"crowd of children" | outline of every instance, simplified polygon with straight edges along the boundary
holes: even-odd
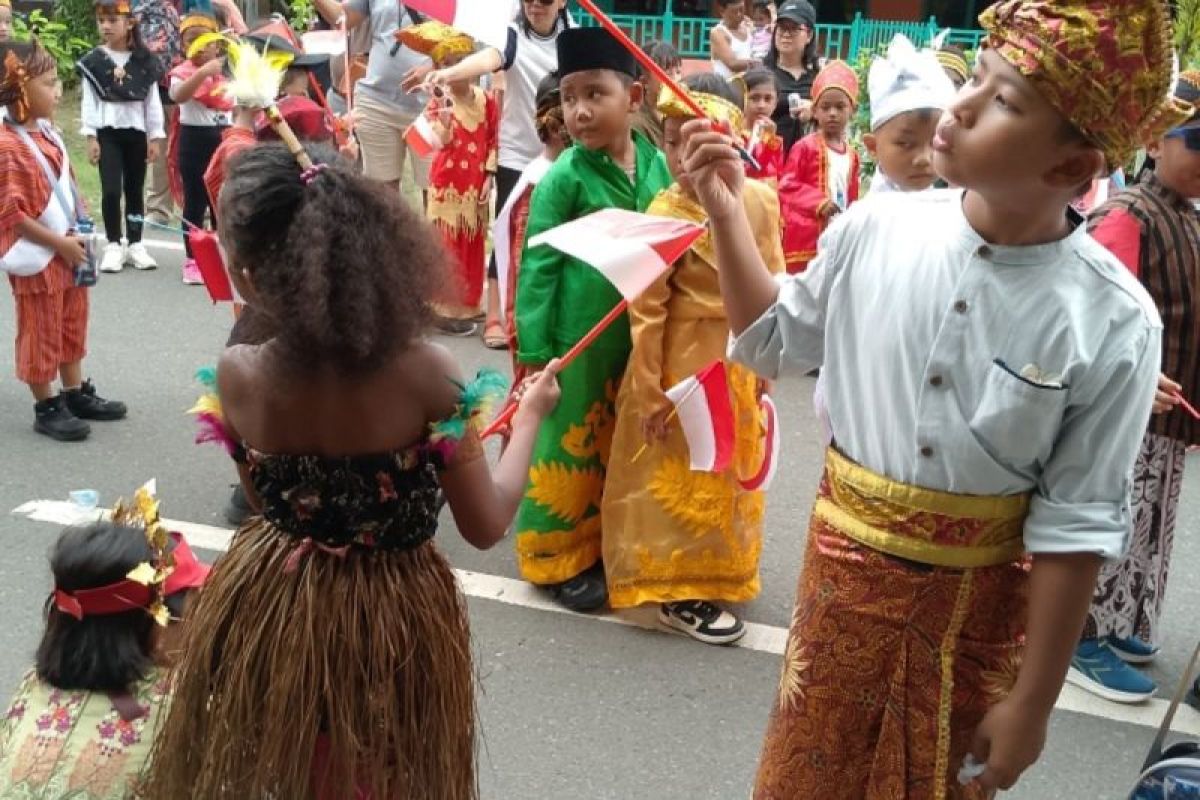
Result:
[[[236,290],[270,334],[234,336],[219,369],[225,443],[238,465],[251,515],[196,603],[150,770],[128,769],[152,796],[474,797],[474,701],[465,609],[451,570],[431,541],[443,496],[468,542],[487,549],[512,526],[521,575],[576,612],[654,604],[663,623],[713,645],[737,641],[746,626],[728,606],[758,594],[764,494],[744,481],[765,459],[764,396],[781,371],[821,369],[816,401],[829,442],[755,798],[818,797],[835,785],[846,797],[981,797],[1012,784],[1037,758],[1064,678],[1115,699],[1144,699],[1155,687],[1120,664],[1153,658],[1185,449],[1200,437],[1178,408],[1200,392],[1190,299],[1200,236],[1194,207],[1200,75],[1172,82],[1168,12],[1158,0],[1005,0],[984,13],[985,45],[972,68],[961,51],[897,39],[871,63],[865,99],[853,68],[835,59],[816,69],[806,98],[779,83],[780,24],[799,76],[809,70],[814,11],[804,0],[757,4],[751,24],[740,0],[720,0],[712,71],[666,88],[603,28],[553,27],[557,68],[537,81],[532,124],[542,151],[505,190],[492,230],[503,343],[511,347],[519,408],[493,479],[474,427],[493,379],[466,382],[447,353],[423,337],[427,321],[450,335],[473,332],[487,290],[487,239],[502,150],[498,98],[464,75],[477,43],[444,23],[424,21],[399,30],[396,43],[432,60],[428,103],[412,131],[433,154],[423,226],[391,189],[356,172],[353,147],[336,154],[338,120],[306,97],[310,78],[300,67],[285,80],[280,110],[302,139],[304,153],[261,143],[273,128],[227,92],[219,24],[202,8],[181,20],[183,57],[166,76],[178,117],[172,148],[187,227],[218,227]],[[34,392],[37,430],[60,440],[87,436],[87,420],[120,419],[126,410],[82,380],[91,264],[66,149],[51,124],[59,93],[55,61],[39,45],[5,43],[0,93],[7,115],[0,136],[0,250],[17,302],[17,374]],[[90,158],[101,168],[106,239],[100,271],[155,267],[141,243],[142,182],[166,131],[154,73],[125,0],[99,0],[96,15],[103,42],[80,63]],[[136,636],[118,680],[64,676],[48,643],[18,700],[22,708],[59,703],[64,690],[108,694],[79,704],[133,726],[157,703],[148,621],[170,589],[144,585],[134,612],[105,601],[140,562],[165,558],[161,542],[149,554],[122,529],[102,526],[63,535],[47,642],[95,615],[125,614]],[[702,224],[705,233],[559,375],[559,361],[623,300],[591,264],[530,240],[605,208]],[[723,364],[734,423],[732,463],[720,472],[693,472],[669,388],[715,362]],[[1154,173],[1095,212],[1090,231],[1071,203],[1149,140]],[[67,550],[114,563],[76,583]],[[649,53],[669,73],[681,67],[673,47],[657,42]],[[865,190],[857,132],[876,172]],[[862,101],[871,105],[868,130],[852,130]],[[185,281],[200,280],[189,249]]]

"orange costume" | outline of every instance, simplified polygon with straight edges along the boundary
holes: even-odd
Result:
[[[46,384],[54,380],[61,365],[79,361],[85,356],[88,313],[88,293],[86,288],[74,286],[74,271],[59,254],[46,250],[43,268],[32,274],[8,274],[16,305],[16,374],[26,384]],[[19,235],[16,225],[25,219],[39,220],[57,198],[43,170],[20,136],[7,125],[0,125],[0,173],[3,177],[4,190],[0,199],[0,254],[15,264],[18,249],[36,249]],[[27,132],[57,176],[70,169],[62,143],[45,124],[41,130]]]
[[[818,241],[833,215],[844,210],[859,198],[859,156],[850,143],[829,143],[821,132],[802,137],[791,149],[780,180],[779,192],[784,221],[783,245],[788,273],[803,272],[816,254]],[[856,107],[859,90],[858,80],[852,69],[842,61],[833,61],[820,71],[813,85],[813,104],[818,105],[823,94],[833,89],[844,92]]]

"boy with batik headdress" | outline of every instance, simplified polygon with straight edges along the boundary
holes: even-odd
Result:
[[[1200,293],[1200,220],[1191,201],[1200,195],[1200,113],[1195,116],[1147,145],[1155,168],[1136,184],[1101,207],[1088,223],[1093,237],[1120,258],[1151,295],[1163,319],[1163,360],[1154,415],[1143,439],[1132,480],[1133,503],[1129,550],[1121,560],[1104,565],[1084,632],[1068,674],[1068,681],[1104,698],[1120,702],[1137,702],[1154,695],[1155,682],[1128,664],[1147,664],[1155,658],[1161,641],[1159,622],[1167,581],[1187,448],[1200,444],[1200,425],[1183,407],[1180,398],[1200,398],[1200,320],[1196,300]],[[1175,94],[1181,101],[1200,102],[1200,73],[1191,70],[1180,77]]]
[[[1118,558],[1128,536],[1129,479],[1152,405],[1160,363],[1161,322],[1149,296],[1121,263],[1090,236],[1069,203],[1095,176],[1125,162],[1144,139],[1170,129],[1192,113],[1171,97],[1171,34],[1167,9],[1156,0],[1005,0],[981,16],[988,37],[971,82],[944,115],[934,138],[935,171],[963,190],[882,195],[849,211],[823,238],[820,255],[805,274],[777,284],[761,261],[740,198],[743,168],[727,137],[700,123],[688,123],[687,172],[709,215],[734,342],[732,355],[765,377],[823,367],[834,433],[814,508],[782,677],[757,778],[756,798],[981,798],[1011,786],[1038,757],[1104,558]]]
[[[734,613],[716,604],[749,602],[759,593],[758,561],[761,550],[765,494],[742,484],[760,471],[764,455],[758,379],[748,368],[730,362],[727,377],[735,427],[735,444],[731,465],[717,472],[691,471],[687,442],[665,391],[725,357],[730,332],[719,289],[716,255],[710,237],[705,235],[630,306],[633,349],[617,401],[617,424],[610,461],[620,467],[608,473],[602,506],[603,550],[611,604],[615,609],[657,603],[661,622],[708,644],[729,644],[745,634],[745,625]],[[655,199],[646,213],[704,224],[707,219],[681,166],[683,124],[696,116],[671,90],[664,90],[657,108],[663,116],[665,153],[676,183]],[[778,198],[770,186],[754,180],[747,184],[743,199],[757,246],[771,273],[783,272]],[[685,80],[686,89],[711,118],[738,132],[743,129],[743,115],[731,85],[713,75],[696,75]]]
[[[845,62],[835,60],[828,63],[819,73],[813,84],[813,115],[818,130],[801,139],[791,148],[779,182],[779,194],[784,220],[783,245],[789,273],[803,272],[817,251],[818,239],[834,216],[846,210],[859,196],[859,156],[849,139],[850,125],[858,104],[859,84],[856,74]]]
[[[600,507],[614,423],[616,392],[627,363],[631,345],[628,315],[623,315],[561,374],[562,400],[539,431],[528,488],[516,518],[518,562],[524,579],[551,588],[558,602],[574,610],[595,610],[608,601],[601,561]],[[565,125],[575,144],[562,154],[534,191],[525,241],[570,221],[609,207],[642,212],[671,181],[664,157],[648,139],[632,129],[632,119],[643,99],[636,62],[615,38],[601,28],[564,30],[557,42]],[[519,363],[533,371],[567,352],[622,300],[618,292],[594,267],[545,246],[525,248],[515,303]]]

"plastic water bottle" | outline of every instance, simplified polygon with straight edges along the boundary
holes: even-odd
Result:
[[[75,269],[74,276],[74,285],[82,287],[88,287],[95,286],[98,281],[98,273],[95,262],[94,247],[94,224],[92,220],[87,218],[79,218],[76,223],[74,232],[84,240],[85,258]]]

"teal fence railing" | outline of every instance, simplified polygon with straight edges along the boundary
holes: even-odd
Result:
[[[943,29],[934,18],[921,22],[873,20],[857,14],[851,24],[817,24],[817,37],[826,57],[843,59],[853,62],[861,49],[877,49],[887,45],[897,33],[903,33],[919,45],[926,44]],[[716,19],[678,16],[669,11],[660,15],[612,14],[612,19],[638,43],[660,40],[673,42],[683,58],[704,60],[709,57],[708,34]],[[976,48],[983,34],[980,30],[950,29],[948,41],[970,50]],[[573,16],[582,26],[596,26],[595,19],[578,8],[572,10]]]

